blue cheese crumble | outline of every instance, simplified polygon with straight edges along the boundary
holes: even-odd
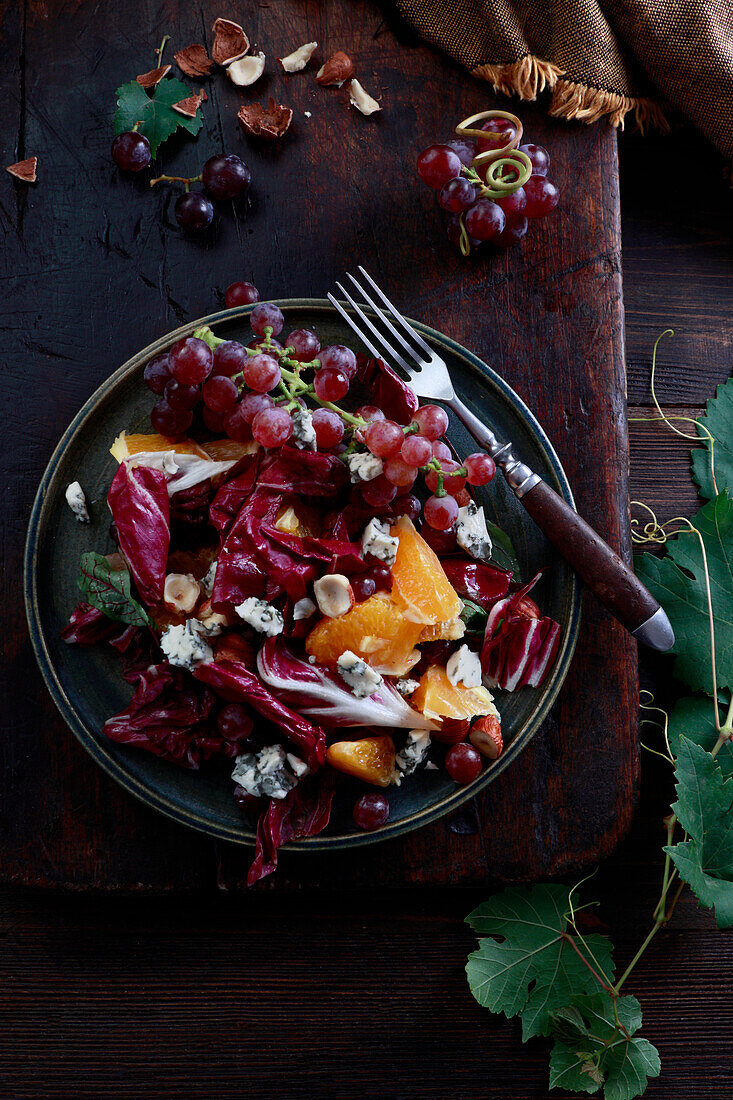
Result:
[[[404,678],[396,680],[395,685],[396,689],[401,695],[406,696],[410,695],[416,691],[419,686],[419,681],[409,678]]]
[[[454,686],[461,684],[467,688],[473,688],[480,687],[482,683],[482,670],[479,655],[464,644],[448,659],[446,666],[446,673],[450,683]]]
[[[351,483],[355,484],[373,480],[383,472],[384,465],[381,459],[367,452],[345,455],[345,461],[349,470]]]
[[[293,437],[297,448],[313,451],[316,450],[316,435],[310,410],[302,406],[298,406],[292,413],[293,431]]]
[[[356,698],[366,698],[374,694],[384,682],[382,676],[370,667],[366,662],[348,649],[337,659],[337,669],[342,678]]]
[[[399,538],[389,534],[389,526],[374,516],[365,527],[361,540],[362,552],[366,554],[370,554],[380,560],[389,567],[395,564],[399,542]]]
[[[84,523],[90,523],[90,518],[87,506],[85,495],[79,482],[75,481],[68,485],[65,494],[65,498],[67,503],[74,514],[77,521]]]
[[[217,560],[213,560],[205,576],[202,578],[201,583],[208,597],[211,597],[214,583],[217,565]]]
[[[393,784],[399,786],[403,777],[410,775],[425,762],[431,741],[430,735],[427,731],[415,730],[408,733],[405,745],[395,757],[395,769],[392,779]]]
[[[284,626],[284,621],[282,613],[264,600],[256,597],[250,597],[234,608],[237,615],[258,632],[270,636],[274,636],[282,633]]]
[[[459,509],[456,524],[456,540],[459,546],[475,559],[489,561],[492,550],[492,541],[487,530],[483,507],[479,507],[472,501],[467,505]]]
[[[203,640],[202,633],[207,633],[206,627],[195,618],[191,618],[181,625],[173,625],[167,628],[161,637],[160,646],[169,664],[191,670],[201,663],[212,659],[213,655],[212,648]]]
[[[304,762],[292,754],[286,753],[280,744],[263,747],[258,753],[244,753],[236,757],[235,766],[231,778],[253,797],[265,796],[279,800],[284,799],[297,784],[299,778],[307,774],[309,770]]]

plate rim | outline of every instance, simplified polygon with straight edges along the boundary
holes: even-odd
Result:
[[[168,332],[128,358],[96,388],[69,423],[48,460],[32,503],[23,555],[23,593],[30,640],[44,683],[67,726],[98,766],[137,800],[178,823],[218,839],[244,846],[255,844],[256,829],[246,835],[201,816],[192,808],[184,808],[133,775],[118,760],[104,752],[90,728],[84,723],[62,686],[46,644],[40,614],[36,565],[48,488],[69,443],[106,394],[125,377],[174,342],[200,327],[248,317],[257,302],[208,314]],[[553,681],[536,713],[528,720],[527,728],[519,731],[506,751],[471,784],[451,792],[427,809],[419,810],[374,832],[347,833],[338,837],[318,836],[284,844],[280,850],[306,852],[359,847],[391,839],[433,822],[456,809],[485,789],[527,746],[541,726],[563,686],[577,644],[581,614],[581,594],[579,578],[571,571],[567,630],[553,669]],[[542,450],[556,478],[560,494],[575,509],[573,493],[560,459],[536,417],[515,390],[490,365],[452,338],[408,316],[407,320],[427,339],[449,348],[451,353],[491,382],[525,421]],[[327,298],[272,299],[280,309],[327,313],[338,320],[339,314]],[[344,301],[343,305],[349,314],[355,311]]]

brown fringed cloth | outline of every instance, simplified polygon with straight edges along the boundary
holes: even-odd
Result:
[[[733,0],[395,0],[397,9],[425,40],[443,49],[475,75],[490,82],[497,91],[532,101],[545,88],[551,91],[550,115],[591,123],[606,116],[611,125],[622,126],[626,114],[631,111],[642,130],[651,124],[666,128],[668,104],[685,115],[733,161]]]

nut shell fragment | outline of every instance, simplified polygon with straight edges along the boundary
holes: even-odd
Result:
[[[202,102],[207,98],[206,94],[203,90],[198,93],[194,93],[188,97],[176,103],[171,105],[171,109],[184,116],[190,118],[194,118]]]
[[[323,86],[336,85],[340,86],[355,75],[355,69],[353,63],[348,55],[342,51],[338,51],[327,60],[316,75],[316,82]]]
[[[233,21],[217,17],[212,27],[214,38],[212,49],[212,57],[214,62],[223,66],[227,66],[242,57],[248,52],[250,43],[241,26]]]
[[[226,72],[235,85],[245,87],[253,84],[264,74],[265,64],[265,54],[260,52],[256,54],[246,56],[228,66]]]
[[[37,157],[34,156],[6,167],[6,171],[16,178],[25,182],[31,183],[35,183],[37,179],[36,171],[37,167]]]
[[[358,109],[363,115],[368,116],[382,109],[379,103],[372,97],[368,94],[358,80],[352,79],[350,85],[350,103]]]
[[[237,117],[244,132],[252,136],[259,137],[265,140],[274,140],[284,135],[290,126],[293,115],[292,109],[281,104],[277,104],[274,99],[270,96],[268,108],[264,108],[261,104],[255,103],[241,107]]]
[[[201,44],[193,44],[175,53],[174,58],[179,68],[189,77],[198,77],[210,74],[214,62],[209,58],[205,47]]]
[[[303,70],[307,64],[317,47],[318,43],[314,41],[304,44],[285,57],[277,59],[285,72],[291,73]]]
[[[147,89],[156,86],[167,74],[170,70],[172,66],[168,64],[139,75],[136,78],[136,82],[142,87]]]

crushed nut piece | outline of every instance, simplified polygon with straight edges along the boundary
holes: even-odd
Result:
[[[212,27],[212,31],[215,36],[212,49],[212,55],[213,61],[222,66],[227,66],[245,55],[249,49],[249,40],[240,25],[228,19],[217,18]]]
[[[165,579],[163,594],[163,601],[166,608],[170,611],[177,613],[188,613],[192,612],[201,595],[200,586],[191,573],[169,573]]]
[[[347,80],[354,76],[355,72],[353,63],[348,55],[342,51],[338,51],[327,60],[316,75],[316,81],[323,86],[335,85],[340,86]]]
[[[284,135],[290,126],[293,115],[292,109],[278,103],[270,96],[268,108],[264,108],[261,104],[255,103],[243,106],[238,113],[238,117],[241,127],[247,134],[267,140],[274,140]]]
[[[249,86],[256,82],[264,73],[265,65],[265,56],[263,52],[244,57],[228,66],[226,70],[231,80],[238,86]]]
[[[494,760],[501,755],[503,748],[503,740],[500,722],[498,718],[492,715],[487,715],[478,719],[473,725],[469,734],[469,741],[480,753],[489,759]]]
[[[202,102],[207,98],[206,92],[202,90],[198,93],[194,93],[190,96],[172,105],[171,109],[189,118],[194,118]]]
[[[210,74],[213,64],[202,44],[193,44],[175,53],[174,58],[179,68],[189,77],[198,77]]]
[[[382,109],[379,103],[372,97],[368,94],[358,80],[352,79],[350,85],[350,103],[358,109],[363,115],[368,116]]]
[[[314,41],[304,44],[285,57],[277,59],[285,72],[291,73],[303,70],[307,64],[317,47],[318,43]]]
[[[37,157],[34,156],[6,167],[6,171],[18,179],[30,183],[35,183],[37,179],[36,171],[37,167]]]
[[[136,77],[137,83],[142,87],[147,89],[156,86],[167,74],[170,70],[172,66],[168,64],[152,70]]]

